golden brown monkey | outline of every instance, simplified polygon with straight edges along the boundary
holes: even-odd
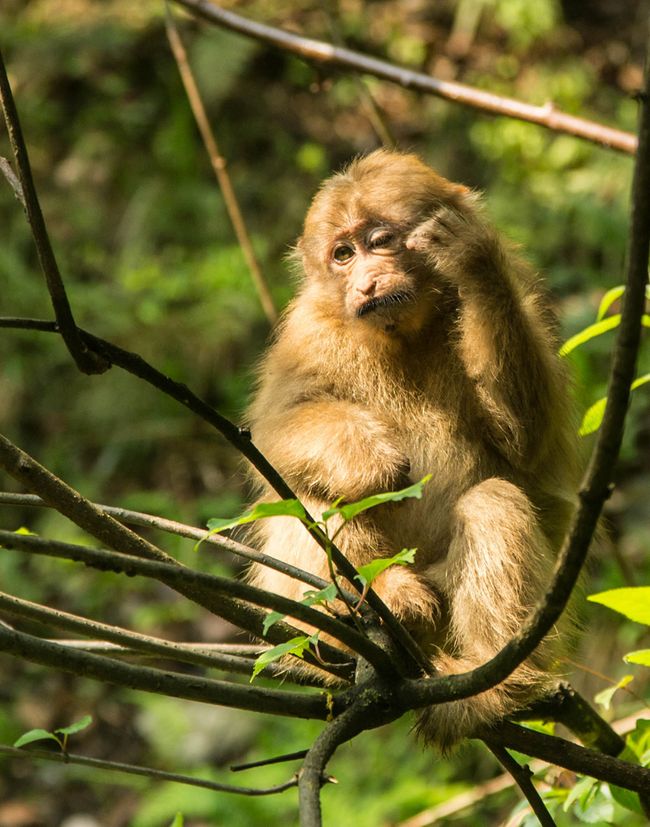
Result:
[[[339,496],[350,502],[379,491],[396,490],[431,473],[423,498],[378,508],[357,518],[339,534],[339,545],[354,566],[416,546],[415,566],[389,568],[375,584],[377,592],[431,654],[435,666],[445,673],[466,671],[488,660],[510,639],[547,586],[550,568],[568,519],[576,483],[576,441],[565,370],[557,355],[555,320],[544,292],[530,269],[484,219],[475,194],[442,178],[415,156],[380,150],[360,159],[325,182],[309,209],[297,250],[305,277],[261,365],[259,386],[248,416],[253,440],[316,515]],[[515,710],[547,683],[554,645],[548,641],[502,685],[471,699],[434,706],[420,716],[426,738],[445,746]],[[295,519],[275,518],[260,522],[255,529],[258,544],[269,554],[327,578],[326,556]],[[305,585],[262,566],[250,574],[256,585],[300,600]]]

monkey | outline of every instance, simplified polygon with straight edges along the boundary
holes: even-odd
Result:
[[[336,542],[355,567],[407,547],[417,549],[413,566],[390,566],[372,585],[442,673],[463,673],[491,659],[517,631],[543,593],[572,511],[579,470],[569,376],[557,353],[557,322],[549,296],[531,267],[485,218],[477,193],[445,179],[413,154],[378,149],[325,181],[310,206],[295,251],[302,281],[261,363],[247,422],[254,441],[317,518],[338,497],[350,502],[378,492],[397,490],[431,473],[421,497],[369,510],[344,526]],[[444,749],[521,708],[548,686],[559,646],[557,630],[501,685],[466,700],[443,703],[421,711],[419,726],[426,740]],[[327,557],[296,519],[277,517],[256,523],[254,541],[265,553],[326,578]],[[304,584],[257,564],[248,575],[255,585],[301,600]]]

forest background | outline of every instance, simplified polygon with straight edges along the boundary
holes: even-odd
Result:
[[[83,327],[147,358],[235,421],[241,418],[269,328],[227,216],[167,42],[161,2],[116,0],[5,0],[0,11],[0,34],[25,132],[42,205],[77,318]],[[634,132],[644,46],[643,3],[612,0],[501,0],[330,2],[242,0],[221,4],[254,19],[347,46],[433,75],[573,113]],[[505,234],[520,242],[553,289],[565,339],[594,321],[602,294],[622,281],[632,157],[511,119],[497,118],[368,78],[366,83],[400,148],[416,151],[447,177],[485,191],[488,214]],[[89,498],[203,526],[209,517],[238,514],[247,497],[240,458],[205,425],[121,372],[90,378],[77,372],[61,342],[40,333],[1,332],[0,428]],[[348,73],[319,69],[283,52],[180,16],[190,60],[277,307],[290,299],[294,281],[285,257],[299,232],[304,211],[320,181],[355,155],[380,145],[358,80]],[[320,725],[292,722],[110,688],[1,657],[0,743],[11,744],[26,728],[63,726],[91,712],[95,724],[75,742],[77,751],[209,776],[232,762],[305,748]],[[85,812],[85,826],[130,824],[139,827],[169,823],[178,810],[190,824],[294,824],[296,795],[254,800],[92,773],[83,769],[0,759],[0,822],[4,827],[73,824]],[[494,760],[476,744],[448,761],[435,761],[415,743],[407,721],[364,735],[340,751],[330,769],[342,782],[323,796],[326,824],[344,824],[351,811],[358,827],[395,824],[496,774]],[[184,640],[231,640],[229,626],[154,584],[138,586],[52,560],[2,553],[0,581],[13,594],[144,631]],[[609,539],[591,558],[585,591],[650,583],[650,393],[643,387],[634,395],[614,492],[606,510]],[[51,317],[29,229],[8,185],[0,186],[0,315]],[[623,653],[647,644],[647,632],[596,605],[580,601],[584,634],[566,675],[589,698],[632,670],[620,660]],[[580,412],[604,394],[611,333],[571,353]],[[82,541],[78,530],[58,515],[0,506],[2,528],[27,528],[74,543]],[[513,791],[488,798],[475,813],[476,823],[497,823],[517,802]],[[637,672],[631,693],[618,693],[612,714],[622,718],[648,690]],[[201,550],[206,570],[232,569],[234,562]],[[181,558],[196,555],[187,541],[165,546]],[[257,773],[255,783],[273,783],[280,775],[271,767]],[[646,341],[638,373],[650,371],[650,352]],[[0,155],[10,155],[3,132]],[[2,491],[16,487],[0,476]]]

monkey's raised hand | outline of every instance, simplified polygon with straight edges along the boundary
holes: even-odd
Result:
[[[471,275],[484,270],[488,265],[492,271],[498,269],[499,257],[499,242],[494,232],[481,219],[472,208],[461,210],[446,206],[440,206],[431,217],[417,226],[408,236],[405,243],[407,249],[426,255],[428,263],[442,276],[457,284],[465,284]]]

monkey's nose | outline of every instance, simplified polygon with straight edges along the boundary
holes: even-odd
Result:
[[[358,292],[365,296],[372,296],[376,291],[376,281],[372,280],[366,282],[358,283],[356,286]]]

